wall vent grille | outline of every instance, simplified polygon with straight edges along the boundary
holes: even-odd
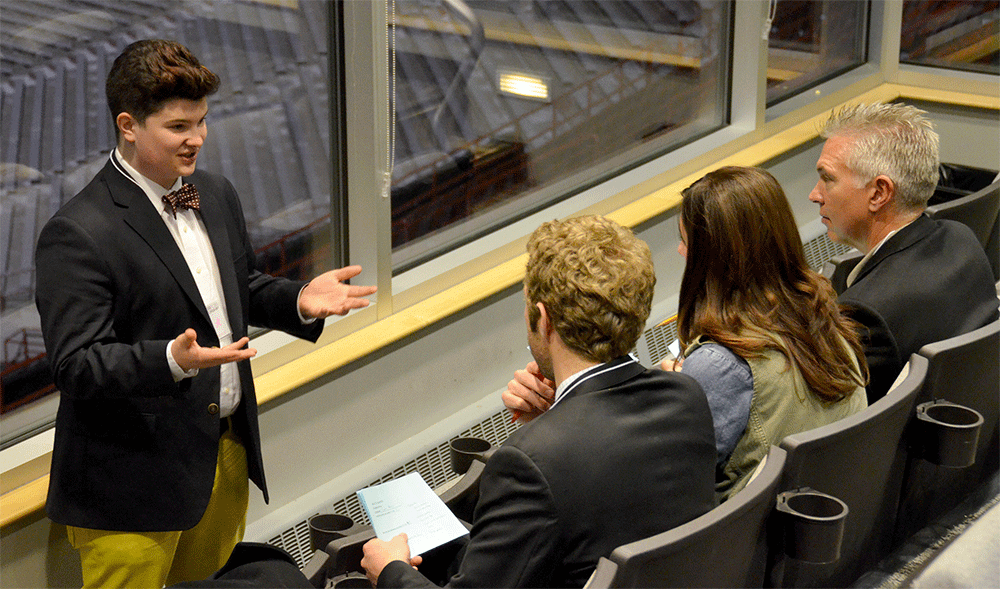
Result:
[[[835,256],[854,250],[852,246],[836,243],[830,240],[825,233],[803,244],[807,261],[810,267],[816,271],[820,271],[827,260]]]
[[[456,476],[451,469],[448,446],[449,440],[461,437],[475,437],[487,440],[495,446],[502,444],[510,434],[520,426],[512,421],[508,412],[504,410],[443,442],[436,447],[366,485],[366,487],[396,479],[412,472],[419,472],[430,487],[437,488]],[[267,541],[268,543],[282,548],[291,554],[296,560],[301,569],[312,555],[309,538],[308,518]],[[354,493],[332,503],[320,512],[346,515],[358,523],[368,524],[369,520]]]
[[[648,355],[645,359],[640,355],[640,361],[646,360],[651,366],[658,365],[659,361],[667,355],[669,344],[677,338],[677,327],[675,317],[672,317],[643,332],[641,341],[645,343],[645,349]]]

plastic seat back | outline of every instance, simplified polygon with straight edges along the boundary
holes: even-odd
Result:
[[[946,202],[930,206],[925,210],[929,216],[936,219],[946,219],[958,221],[970,227],[984,248],[989,241],[991,231],[993,230],[1000,212],[1000,180],[974,193]]]
[[[907,474],[898,516],[897,540],[903,540],[960,503],[962,499],[1000,469],[1000,353],[1000,319],[972,332],[926,345],[919,350],[918,355],[928,360],[927,386],[917,403],[935,400],[944,400],[970,408],[982,415],[984,421],[979,436],[975,462],[970,466],[959,469],[933,465],[915,454],[908,457]]]
[[[786,437],[780,445],[788,453],[780,490],[787,491],[806,487],[835,497],[846,503],[849,510],[845,522],[839,560],[828,564],[805,563],[784,557],[786,538],[772,547],[772,563],[775,567],[770,574],[772,582],[784,586],[809,587],[847,587],[889,553],[893,546],[893,526],[904,475],[906,451],[904,432],[913,415],[916,401],[925,383],[928,361],[915,355],[911,359],[907,376],[884,397],[863,411],[822,427]]]
[[[588,587],[760,587],[763,583],[766,552],[765,523],[774,506],[777,489],[785,459],[785,451],[773,446],[760,472],[743,490],[715,509],[687,523],[657,535],[622,546],[614,550],[609,559],[601,559]]]

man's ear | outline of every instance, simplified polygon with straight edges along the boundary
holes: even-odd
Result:
[[[544,338],[547,339],[552,329],[551,319],[547,312],[545,305],[541,302],[537,302],[535,305],[539,312],[539,319],[535,330]]]
[[[138,121],[130,114],[127,112],[122,112],[117,115],[115,122],[121,138],[130,143],[135,143],[136,139],[134,128],[138,125]]]
[[[869,197],[869,211],[873,213],[880,211],[890,203],[894,201],[896,193],[896,188],[893,180],[884,175],[879,175],[872,180],[873,190]]]

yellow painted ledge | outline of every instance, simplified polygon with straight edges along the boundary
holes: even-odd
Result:
[[[522,254],[425,300],[261,375],[254,378],[258,401],[262,405],[318,379],[324,375],[417,332],[484,299],[521,282],[527,255]],[[709,171],[725,165],[757,166],[818,137],[818,130],[830,111],[824,111],[748,146],[716,155],[692,173],[665,185],[606,215],[625,226],[634,227],[679,205],[681,190]],[[848,102],[890,101],[900,98],[994,110],[1000,110],[1000,93],[988,95],[966,93],[942,89],[892,84],[884,84],[852,98]],[[0,527],[6,527],[41,510],[44,506],[49,474],[45,474],[0,496]]]
[[[0,527],[5,528],[9,525],[35,514],[44,508],[49,479],[49,474],[45,475],[0,496]]]
[[[526,255],[522,254],[388,317],[363,328],[255,378],[258,401],[263,404],[313,381],[368,354],[413,334],[496,293],[519,283],[523,278]],[[674,208],[679,204],[681,190],[708,172],[724,165],[757,166],[818,137],[820,127],[829,115],[828,109],[731,154],[714,158],[696,171],[664,186],[606,215],[625,226],[634,227]],[[900,98],[1000,110],[1000,94],[987,96],[930,88],[892,84],[883,84],[852,99],[848,102],[886,102]]]
[[[348,364],[437,322],[522,280],[527,256],[522,254],[406,309],[358,330],[346,336],[271,371],[255,377],[255,387],[259,404],[263,404],[319,378],[333,370]]]

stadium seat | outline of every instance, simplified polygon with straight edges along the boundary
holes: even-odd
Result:
[[[777,488],[785,461],[785,451],[773,445],[757,475],[744,489],[715,509],[687,523],[652,537],[618,547],[608,558],[602,558],[586,587],[594,589],[611,587],[762,587],[766,560],[765,523],[774,506]]]
[[[360,563],[363,553],[363,545],[376,536],[370,525],[356,527],[356,531],[347,536],[332,541],[322,550],[316,550],[310,559],[303,568],[303,573],[316,588],[326,587],[329,580],[335,577],[355,572],[363,573]],[[478,496],[479,481],[486,464],[478,459],[473,461],[467,472],[450,487],[439,494],[442,500],[468,528],[471,528],[465,516],[469,516]],[[434,558],[434,554],[428,554],[430,559]],[[437,563],[429,562],[428,565],[432,566]]]
[[[927,382],[925,389],[918,399],[918,403],[941,399],[973,409],[982,415],[984,421],[979,437],[975,463],[967,468],[957,469],[934,465],[915,455],[909,456],[897,523],[897,540],[905,539],[958,504],[967,494],[985,481],[1000,468],[1000,435],[998,431],[998,417],[1000,402],[1000,319],[977,330],[945,340],[926,345],[917,353],[928,360]]]
[[[850,273],[863,257],[862,253],[856,250],[853,250],[848,252],[834,256],[824,263],[821,274],[830,280],[835,291],[839,294],[846,290],[846,281]]]
[[[776,586],[813,587],[847,587],[892,550],[892,527],[902,483],[906,452],[904,432],[913,415],[916,401],[925,383],[928,361],[914,354],[911,358],[907,376],[884,397],[864,410],[834,423],[787,437],[780,444],[787,454],[780,490],[808,488],[836,497],[848,505],[839,560],[825,564],[815,564],[784,557],[789,539],[771,533],[773,569],[769,576]]]
[[[927,207],[927,213],[931,218],[955,220],[969,226],[986,251],[994,273],[994,280],[1000,280],[1000,272],[997,267],[1000,262],[1000,181],[996,181],[981,190],[960,198]]]

